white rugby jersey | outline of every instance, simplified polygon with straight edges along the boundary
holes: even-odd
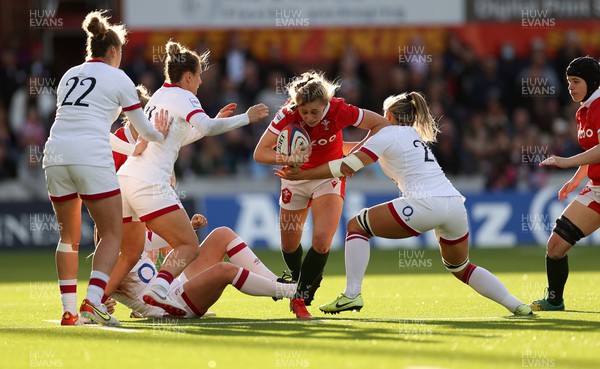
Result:
[[[131,111],[141,107],[133,82],[123,71],[98,60],[90,60],[82,64],[69,69],[62,77],[57,90],[57,108],[56,117],[44,149],[43,168],[55,165],[86,165],[108,167],[114,165],[109,139],[111,125],[117,118],[121,111]]]
[[[162,109],[168,110],[169,116],[174,119],[167,137],[163,142],[150,142],[144,152],[138,156],[130,156],[117,172],[118,176],[127,176],[136,178],[150,184],[170,183],[170,177],[173,172],[175,162],[178,156],[180,147],[196,141],[205,136],[223,133],[249,123],[248,114],[243,114],[227,118],[210,118],[204,111],[199,101],[194,94],[176,85],[166,83],[155,92],[147,104],[144,110],[148,117],[158,113]]]
[[[373,160],[378,161],[384,173],[396,183],[405,198],[423,198],[439,196],[462,196],[446,177],[431,151],[414,128],[407,126],[387,126],[368,139],[359,150],[370,156]]]
[[[147,253],[144,251],[136,265],[131,270],[124,278],[118,288],[112,296],[115,300],[131,309],[142,316],[149,318],[159,318],[167,314],[163,309],[145,304],[143,300],[143,295],[152,281],[156,278],[157,272],[154,262],[148,258]]]

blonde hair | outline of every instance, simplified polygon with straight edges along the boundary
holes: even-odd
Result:
[[[286,86],[290,99],[285,105],[290,111],[294,111],[298,106],[315,101],[321,101],[325,104],[333,97],[340,86],[337,81],[331,82],[324,77],[324,73],[311,70],[302,74],[301,76],[295,78]]]
[[[428,143],[437,141],[437,134],[440,132],[438,123],[431,113],[428,105],[424,97],[420,92],[412,92],[389,96],[383,103],[383,110],[393,116],[399,123],[411,126],[415,128],[423,140]]]
[[[164,74],[170,83],[176,83],[181,80],[185,72],[189,72],[196,73],[200,68],[200,73],[208,69],[208,61],[210,53],[209,50],[200,55],[177,42],[169,40],[166,45],[166,56]]]
[[[93,11],[88,13],[81,26],[87,35],[86,48],[87,58],[104,57],[111,46],[119,47],[127,43],[127,31],[123,25],[111,25],[108,21],[109,17],[104,16],[106,11]]]

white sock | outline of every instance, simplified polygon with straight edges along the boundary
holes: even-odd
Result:
[[[63,313],[68,312],[72,314],[76,315],[78,311],[77,308],[77,296],[76,292],[77,284],[77,279],[70,279],[68,280],[59,280],[59,286],[61,294],[62,309]]]
[[[296,284],[291,284],[279,283],[249,271],[240,267],[240,268],[236,276],[231,283],[237,289],[246,294],[254,296],[266,296],[291,298],[295,293],[297,286]]]
[[[345,250],[346,286],[346,289],[344,293],[347,297],[352,299],[358,296],[361,292],[363,279],[369,262],[370,254],[370,250],[369,239],[363,234],[351,232],[346,235]]]
[[[179,276],[178,278],[181,282],[182,285],[186,283],[189,279],[188,278],[185,274],[185,272],[182,272]]]
[[[102,272],[93,270],[90,276],[90,280],[87,289],[87,294],[86,298],[94,305],[100,305],[109,277],[108,275]]]
[[[237,237],[227,245],[226,249],[228,257],[231,263],[244,268],[254,273],[274,281],[278,278],[275,274],[268,269],[254,253],[243,241],[241,238]]]
[[[484,268],[477,265],[472,272],[467,284],[480,294],[506,307],[509,311],[514,313],[518,307],[524,303],[511,294],[497,277]]]
[[[163,270],[160,270],[157,275],[153,280],[150,285],[150,287],[154,286],[155,285],[159,285],[163,287],[167,290],[168,290],[170,285],[174,279],[171,273],[167,271]]]

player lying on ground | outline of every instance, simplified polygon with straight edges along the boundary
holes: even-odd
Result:
[[[369,239],[374,236],[395,239],[411,237],[433,229],[438,237],[442,260],[448,271],[482,295],[502,305],[517,315],[531,315],[531,308],[509,293],[503,284],[487,270],[470,263],[468,255],[468,220],[463,197],[451,184],[436,161],[427,144],[436,140],[438,128],[422,95],[416,92],[389,97],[384,103],[385,116],[391,124],[379,130],[356,151],[343,159],[338,159],[309,170],[288,167],[275,171],[278,176],[291,180],[300,180],[349,176],[364,167],[378,161],[385,174],[397,184],[403,196],[391,201],[362,211],[348,222],[345,249],[346,275],[347,279],[346,290],[332,303],[319,306],[324,313],[337,313],[348,310],[360,310],[363,306],[361,289],[370,254]]]
[[[297,283],[279,283],[276,275],[269,270],[235,232],[226,227],[219,227],[212,231],[200,245],[198,255],[172,283],[168,291],[169,298],[178,303],[186,310],[185,318],[201,317],[218,299],[227,285],[231,284],[243,293],[254,296],[270,296],[276,298],[292,298],[297,288]],[[143,303],[143,296],[145,291],[157,274],[154,264],[147,255],[143,255],[112,296],[116,300],[132,309],[136,316],[154,318],[169,315],[163,309]],[[197,213],[192,219],[192,224],[195,229],[206,224],[206,219]],[[151,248],[163,247],[164,243],[159,239]],[[225,254],[231,263],[223,262]]]

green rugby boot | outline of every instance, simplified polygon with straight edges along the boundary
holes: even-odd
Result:
[[[549,303],[546,298],[534,301],[530,304],[531,309],[534,311],[561,311],[565,310],[564,300],[558,305],[554,305],[550,303]]]
[[[336,314],[344,311],[348,311],[353,310],[360,311],[364,305],[361,293],[356,298],[352,299],[348,298],[343,292],[332,302],[328,304],[324,304],[319,307],[321,311],[327,314]]]
[[[548,302],[548,288],[546,288],[545,291],[544,296],[546,296],[542,299],[534,301],[530,304],[531,309],[534,311],[561,311],[565,310],[564,299],[563,300],[559,305],[554,305]]]

